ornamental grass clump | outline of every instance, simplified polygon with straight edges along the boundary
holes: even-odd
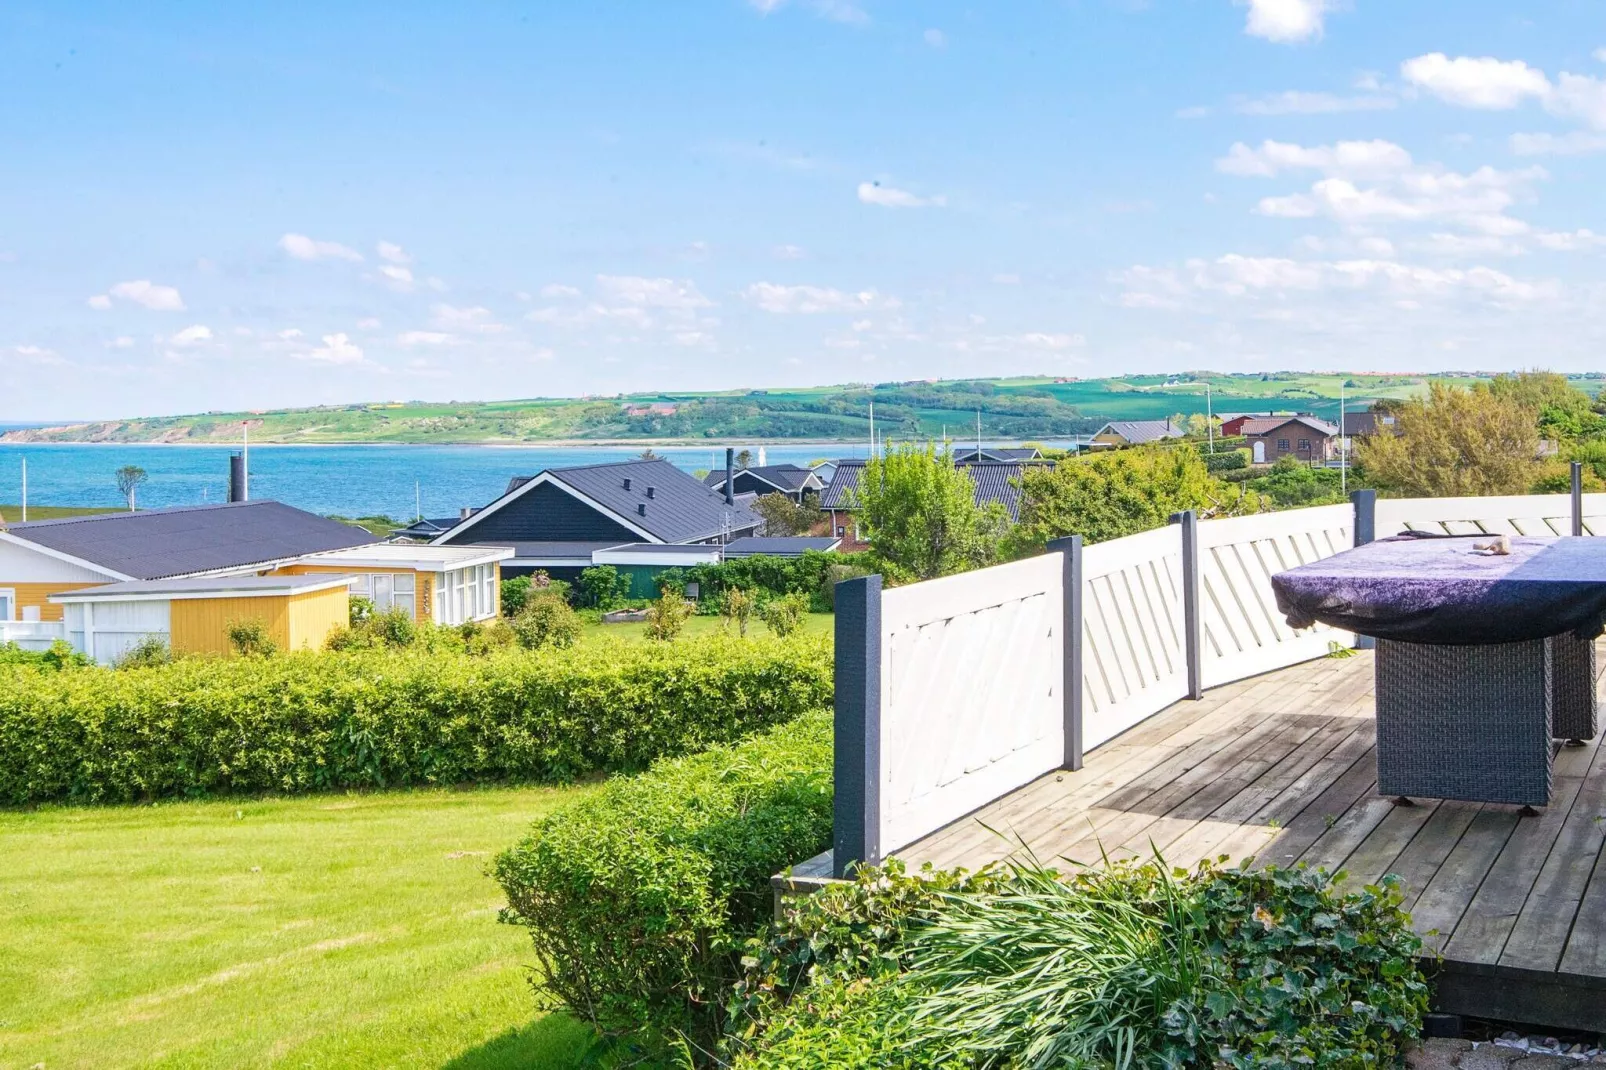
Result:
[[[1422,947],[1402,909],[1396,880],[1341,895],[1327,873],[1298,869],[1230,869],[1208,862],[1191,871],[1171,870],[1159,858],[1147,863],[1117,862],[1063,876],[1031,863],[968,878],[925,874],[925,890],[895,866],[861,873],[855,884],[826,890],[754,947],[736,997],[726,1052],[742,1070],[902,1067],[1112,1068],[1138,1070],[1229,1067],[1244,1070],[1349,1070],[1396,1065],[1421,1026],[1428,993],[1416,959]]]

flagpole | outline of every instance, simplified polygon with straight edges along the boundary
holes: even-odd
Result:
[[[243,444],[242,453],[242,501],[249,501],[249,430],[248,421],[242,421]]]
[[[28,500],[27,467],[26,457],[21,457],[21,492],[22,496],[21,509],[21,516],[22,522],[26,523],[28,518]]]
[[[1347,496],[1348,439],[1345,432],[1345,386],[1341,381],[1340,389],[1339,430],[1341,473],[1341,493]]]

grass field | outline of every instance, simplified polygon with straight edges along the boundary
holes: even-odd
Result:
[[[609,638],[646,642],[645,623],[636,622],[616,624],[587,623],[582,634],[582,641],[604,640]],[[722,618],[715,616],[694,616],[687,621],[682,636],[688,638],[719,634],[724,627]],[[833,635],[834,614],[812,614],[805,615],[802,632],[808,635]],[[767,627],[756,618],[749,623],[748,638],[770,636]]]
[[[143,807],[65,808],[0,813],[0,1067],[370,1068],[406,1066],[452,1070],[555,1070],[584,1065],[590,1034],[571,1020],[538,1012],[527,979],[530,956],[524,931],[496,923],[501,891],[484,872],[496,852],[515,841],[533,819],[586,788],[402,792],[280,800],[167,804]]]
[[[28,510],[28,521],[56,519],[78,516],[105,514],[124,511],[117,509],[55,507],[30,504]],[[0,504],[0,519],[8,523],[22,522],[22,510],[20,504]]]

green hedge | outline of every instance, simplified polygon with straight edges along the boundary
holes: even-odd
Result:
[[[845,554],[834,552],[806,551],[800,557],[788,558],[764,555],[732,559],[716,564],[702,564],[685,569],[681,579],[699,584],[699,600],[705,604],[718,607],[725,591],[734,588],[777,595],[802,594],[810,597],[812,611],[827,612],[832,608],[829,580],[833,566],[858,566],[870,571],[868,554]]]
[[[0,802],[15,805],[51,800],[125,801],[159,797],[567,778],[592,772],[640,769],[661,756],[690,753],[790,719],[831,701],[831,660],[828,642],[815,638],[750,641],[713,637],[673,644],[600,644],[565,650],[503,652],[479,657],[411,650],[308,653],[249,659],[185,659],[160,667],[117,671],[95,668],[50,672],[27,666],[0,665]]]
[[[639,777],[615,780],[591,796],[539,822],[528,838],[499,857],[495,872],[509,899],[504,919],[529,927],[544,984],[576,1014],[610,1036],[628,1035],[670,1041],[679,1033],[705,1052],[713,1049],[722,1028],[723,1004],[740,973],[743,941],[757,932],[773,910],[768,881],[773,874],[830,846],[832,826],[831,713],[823,710],[741,743],[659,765]]]

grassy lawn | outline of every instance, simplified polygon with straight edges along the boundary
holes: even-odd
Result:
[[[582,788],[403,792],[274,800],[0,812],[0,1067],[428,1067],[454,1070],[553,1069],[582,1065],[590,1035],[570,1020],[537,1011],[527,979],[530,956],[523,931],[495,922],[502,895],[485,871],[495,852],[515,841],[532,819],[580,792]]]
[[[616,638],[631,641],[646,641],[644,622],[614,624],[586,623],[581,641],[603,638]],[[682,636],[689,638],[719,634],[723,627],[723,618],[716,616],[694,616],[687,621]],[[832,636],[834,627],[834,614],[812,614],[805,615],[802,634]],[[748,638],[767,638],[771,633],[761,621],[754,619],[749,623]]]
[[[118,508],[83,508],[42,506],[30,503],[28,510],[28,521],[57,519],[80,516],[95,515],[126,511]],[[20,504],[0,504],[0,517],[9,522],[20,522],[22,517],[22,509]]]

